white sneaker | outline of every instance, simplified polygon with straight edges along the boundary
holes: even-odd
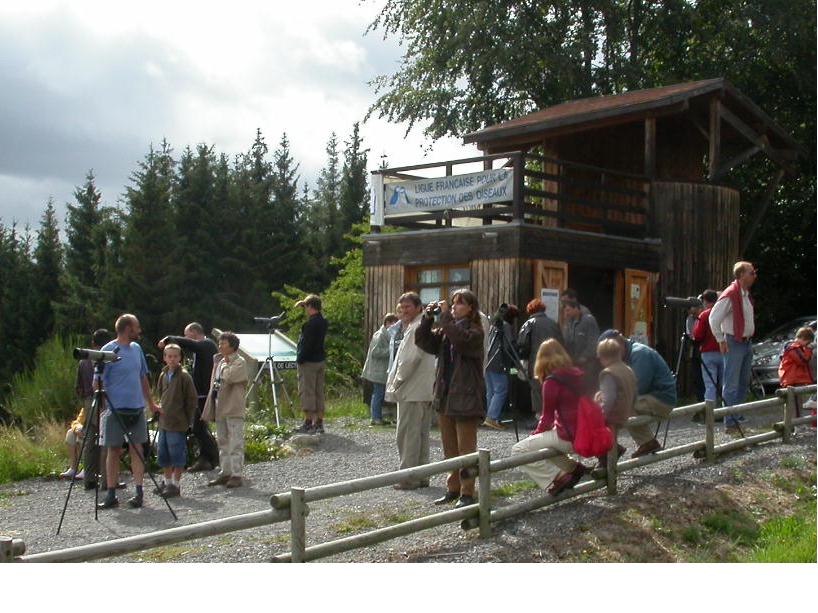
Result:
[[[76,474],[76,472],[74,468],[70,468],[64,472],[60,474],[60,478],[63,479],[70,479],[75,478]]]
[[[817,405],[816,400],[814,399],[810,399],[803,404],[803,408],[812,410],[816,409]]]
[[[74,476],[74,479],[78,480],[82,480],[85,478],[84,469],[82,470]]]

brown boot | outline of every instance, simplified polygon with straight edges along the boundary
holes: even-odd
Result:
[[[229,475],[224,475],[222,474],[207,483],[207,486],[210,487],[221,485],[226,485],[231,478]]]
[[[242,486],[243,484],[242,478],[239,476],[231,476],[225,484],[226,488],[237,488]]]
[[[632,452],[631,458],[636,458],[647,454],[656,452],[662,448],[658,440],[655,438],[639,446],[637,450],[633,454]]]

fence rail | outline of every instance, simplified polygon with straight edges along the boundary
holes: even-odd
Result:
[[[548,506],[604,488],[611,494],[616,494],[617,474],[680,455],[693,454],[712,463],[719,454],[780,438],[785,443],[790,442],[793,426],[809,423],[815,419],[812,415],[796,417],[799,397],[815,393],[816,385],[778,390],[775,397],[731,407],[717,408],[714,402],[699,403],[674,409],[667,419],[691,416],[703,411],[705,415],[705,439],[686,443],[634,459],[615,461],[616,446],[608,453],[607,469],[592,472],[592,479],[557,495],[543,494],[522,502],[491,510],[491,475],[558,455],[557,451],[546,449],[494,460],[486,450],[418,467],[310,488],[295,488],[271,496],[271,509],[108,541],[36,554],[26,554],[23,540],[0,536],[0,562],[80,562],[121,555],[156,547],[289,521],[291,536],[291,551],[271,558],[281,562],[306,562],[371,545],[457,521],[463,529],[479,528],[482,539],[491,536],[491,523]],[[405,479],[420,479],[462,468],[477,469],[479,504],[441,512],[360,534],[312,546],[306,547],[307,517],[310,511],[308,503],[389,486]],[[783,420],[772,425],[774,430],[718,445],[714,444],[715,416],[746,412],[777,408],[782,410]],[[645,416],[631,417],[630,423],[644,423]]]

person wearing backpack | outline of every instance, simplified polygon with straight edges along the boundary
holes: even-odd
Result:
[[[538,425],[529,437],[512,446],[512,456],[548,448],[561,452],[561,455],[521,466],[520,469],[543,489],[547,489],[549,494],[556,495],[566,489],[574,487],[589,470],[584,465],[569,458],[567,454],[575,452],[573,444],[577,426],[577,414],[584,373],[581,369],[575,367],[564,347],[556,339],[548,339],[541,344],[537,352],[534,373],[536,379],[542,383],[542,412]]]

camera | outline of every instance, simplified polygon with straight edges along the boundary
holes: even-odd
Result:
[[[286,316],[286,312],[283,312],[278,315],[271,317],[254,317],[252,321],[256,324],[264,325],[271,329],[275,329],[280,327],[282,321]]]
[[[441,314],[441,309],[440,305],[436,302],[430,302],[426,307],[426,313],[435,316]]]
[[[700,296],[693,296],[685,298],[669,296],[665,298],[665,306],[687,309],[698,307],[700,308],[704,306]]]
[[[73,357],[78,360],[87,359],[97,362],[109,363],[118,361],[122,358],[114,352],[80,348],[75,348],[73,351]]]
[[[506,319],[508,312],[508,304],[502,303],[498,309],[492,317],[492,323],[496,326],[501,326]]]

